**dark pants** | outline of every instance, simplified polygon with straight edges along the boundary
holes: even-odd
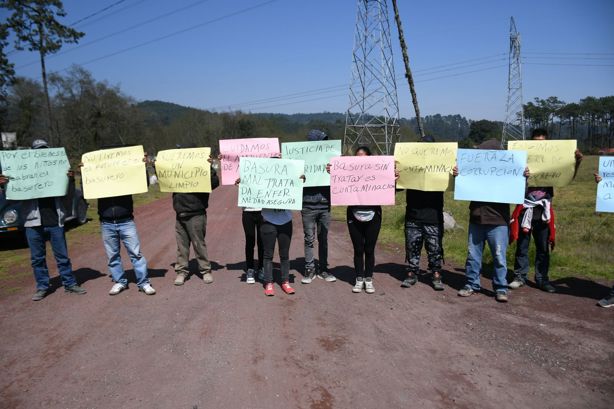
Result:
[[[56,226],[54,227],[26,227],[25,232],[31,254],[31,263],[35,277],[37,290],[47,290],[49,287],[49,274],[46,262],[46,240],[50,241],[52,249],[63,286],[67,288],[77,284],[74,276],[72,270],[71,262],[68,256],[64,231],[63,227]]]
[[[308,209],[306,208],[301,211],[303,225],[304,235],[305,265],[305,269],[310,269],[315,268],[314,249],[314,244],[317,236],[318,245],[319,265],[320,271],[326,271],[328,267],[327,255],[328,253],[328,245],[327,240],[330,221],[331,216],[330,209]]]
[[[176,219],[176,223],[175,227],[177,246],[177,261],[175,265],[175,269],[176,273],[182,273],[187,275],[189,272],[189,258],[190,244],[192,245],[199,267],[200,273],[206,273],[211,271],[211,266],[205,242],[207,217],[204,215],[197,215],[183,219]]]
[[[348,208],[347,215],[347,223],[354,250],[354,266],[357,277],[372,277],[375,261],[374,253],[377,240],[380,231],[382,218],[380,213],[376,211],[372,220],[367,222],[361,222],[355,219],[352,212]]]
[[[281,274],[281,281],[285,282],[289,280],[289,251],[292,234],[292,221],[282,225],[275,225],[264,220],[260,228],[264,251],[263,256],[264,260],[263,264],[264,268],[264,282],[269,283],[273,282],[273,266],[272,262],[276,240],[278,243],[278,247],[280,260]]]
[[[525,282],[527,281],[529,266],[529,246],[532,233],[535,243],[536,252],[535,261],[535,281],[538,285],[548,282],[549,262],[549,228],[548,224],[540,220],[532,220],[532,228],[529,233],[525,233],[520,229],[516,247],[514,272],[515,278]],[[520,219],[523,217],[521,213]]]
[[[409,220],[405,222],[405,234],[406,260],[409,265],[409,271],[415,273],[419,271],[420,258],[423,245],[426,248],[428,257],[428,267],[430,272],[440,272],[443,258],[442,254],[441,237],[442,227],[437,224],[428,224],[416,223]]]
[[[258,268],[263,268],[263,245],[260,230],[263,221],[260,211],[243,211],[242,216],[242,223],[245,235],[245,247],[246,269],[255,269],[254,254],[254,248],[257,243],[258,261]]]

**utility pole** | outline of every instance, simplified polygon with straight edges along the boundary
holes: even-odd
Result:
[[[416,117],[418,129],[421,139],[425,139],[425,133],[421,117],[412,74],[409,63],[409,59],[401,21],[396,0],[392,0],[393,7],[397,26],[399,39],[402,52],[405,69],[405,76],[407,79],[409,86]]]
[[[365,145],[370,147],[376,154],[392,154],[394,144],[399,138],[399,113],[397,91],[393,60],[387,0],[357,0],[357,14],[353,55],[352,76],[349,92],[349,107],[347,111],[344,138],[344,153],[353,152],[357,147]]]
[[[501,146],[505,148],[507,143],[510,139],[515,140],[525,140],[525,127],[523,105],[522,78],[521,71],[521,57],[520,50],[521,46],[520,35],[517,31],[514,18],[510,17],[510,24],[509,60],[508,77],[508,86],[506,110],[506,116],[502,132]]]

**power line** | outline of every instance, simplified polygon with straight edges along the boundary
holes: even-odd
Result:
[[[86,65],[136,49],[148,45],[155,43],[174,36],[200,28],[204,26],[230,18],[256,9],[277,1],[279,0],[269,0],[264,2],[248,7],[239,10],[186,28],[146,41],[114,52],[109,54],[104,55],[79,64],[77,65]],[[65,71],[71,67],[67,67],[60,70],[54,71],[57,72]]]
[[[143,26],[153,22],[170,16],[186,10],[206,2],[210,0],[200,0],[186,6],[175,9],[146,20],[121,30],[109,34],[90,41],[51,55],[48,57],[54,57],[66,54],[79,49],[95,44],[99,42]],[[24,68],[38,63],[38,61],[32,61],[17,67],[19,69]]]
[[[529,62],[523,62],[523,64],[532,65],[539,65],[560,66],[576,66],[597,67],[614,67],[614,64],[583,64],[577,63],[579,64],[573,63],[549,63]]]
[[[82,18],[70,24],[70,26],[75,26],[79,24],[108,10],[126,1],[127,0],[119,0],[101,9]]]

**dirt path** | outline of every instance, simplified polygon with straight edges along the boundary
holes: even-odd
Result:
[[[330,263],[339,279],[336,283],[315,282],[307,286],[299,284],[302,270],[302,226],[296,214],[291,254],[296,294],[288,297],[278,289],[274,298],[265,298],[261,286],[242,283],[243,238],[234,187],[222,187],[212,194],[207,236],[210,257],[216,262],[215,283],[207,286],[194,275],[183,287],[175,287],[172,266],[175,257],[174,216],[168,198],[138,208],[137,224],[157,295],[148,298],[134,287],[114,297],[106,295],[112,283],[107,276],[102,244],[97,236],[69,249],[75,270],[89,293],[85,296],[65,295],[61,289],[38,303],[29,300],[30,291],[21,291],[0,301],[0,408],[300,408],[305,409],[356,408],[611,408],[614,400],[614,313],[593,306],[606,287],[582,294],[588,283],[568,282],[562,294],[550,295],[526,287],[512,293],[509,304],[497,304],[491,296],[479,295],[461,300],[454,291],[462,285],[462,273],[448,266],[446,291],[437,294],[424,282],[408,290],[399,287],[404,255],[392,250],[378,249],[374,295],[352,294],[352,250],[344,222],[333,222],[330,234]]]

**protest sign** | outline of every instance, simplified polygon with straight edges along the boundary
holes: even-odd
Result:
[[[487,202],[522,204],[524,199],[526,180],[523,174],[526,166],[527,155],[526,151],[485,150],[475,149],[459,149],[457,153],[457,159],[458,175],[455,182],[454,200],[471,200]]]
[[[8,177],[9,181],[6,191],[6,197],[10,200],[25,200],[66,195],[68,186],[68,178],[67,173],[70,167],[64,148],[48,148],[42,149],[0,151],[0,165],[2,169],[2,174]]]
[[[330,176],[326,170],[326,166],[332,157],[341,156],[341,140],[325,140],[323,141],[300,142],[282,143],[282,158],[304,160],[305,164],[304,173],[306,177],[305,187],[320,186],[330,186]]]
[[[239,157],[256,157],[267,158],[280,155],[279,142],[277,138],[246,138],[244,139],[234,139],[220,140],[219,143],[221,158],[220,167],[221,165],[221,173],[222,185],[233,185],[239,176]]]
[[[160,187],[160,191],[165,192],[211,192],[211,166],[208,161],[211,149],[207,147],[202,148],[178,149],[159,151],[156,158],[156,173]]]
[[[599,157],[599,174],[602,179],[599,183],[597,189],[596,211],[601,212],[614,212],[614,157]]]
[[[331,181],[331,205],[395,205],[395,183],[394,156],[349,156],[332,158],[330,171]]]
[[[397,142],[395,146],[394,156],[397,163],[397,169],[399,172],[399,178],[397,181],[397,187],[401,189],[413,189],[425,191],[445,191],[452,187],[453,183],[452,170],[456,162],[456,153],[458,146],[457,142],[451,143],[428,143],[424,142],[412,143],[403,143]]]
[[[575,153],[577,145],[576,140],[520,140],[516,141],[508,141],[508,150],[523,150],[528,153],[527,164],[530,172],[530,176],[528,180],[530,186],[564,186],[569,184],[573,178],[575,167]]]
[[[145,164],[143,161],[144,153],[142,146],[129,147],[101,150],[89,152],[82,155],[82,182],[85,199],[91,199],[120,196],[148,192]]]
[[[272,158],[262,158],[240,157],[240,180],[238,202],[238,206],[245,207],[254,207],[274,209],[302,210],[302,203],[303,181],[299,176],[303,175],[304,161]]]

